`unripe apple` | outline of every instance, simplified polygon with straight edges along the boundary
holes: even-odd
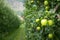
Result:
[[[36,19],[36,22],[39,22],[39,19]]]
[[[54,21],[53,23],[53,20],[48,20],[48,24],[49,26],[53,25]]]
[[[35,2],[32,0],[31,3]]]
[[[44,5],[48,5],[48,1],[44,1]]]
[[[53,38],[53,34],[51,32],[49,35],[48,33],[48,38]]]
[[[41,21],[41,25],[44,26],[48,25],[47,24],[47,19],[42,19]]]
[[[46,6],[45,9],[48,10],[49,8],[50,7]]]
[[[38,27],[35,29],[39,31],[39,30],[42,28]]]

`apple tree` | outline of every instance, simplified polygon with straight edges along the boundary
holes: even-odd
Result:
[[[24,7],[25,6],[24,14],[25,18],[25,22],[26,24],[25,23],[26,31],[25,29],[26,33],[26,36],[25,36],[27,40],[60,40],[60,1],[58,0],[26,0],[25,3]]]
[[[5,39],[3,38],[7,36],[14,31],[19,28],[20,24],[20,20],[13,10],[8,6],[5,4],[4,0],[0,0],[0,40],[1,40]]]

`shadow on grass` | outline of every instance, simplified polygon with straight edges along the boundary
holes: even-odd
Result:
[[[26,40],[25,37],[25,27],[24,26],[26,25],[22,24],[18,29],[11,33],[10,33],[4,37],[3,38],[2,40]]]

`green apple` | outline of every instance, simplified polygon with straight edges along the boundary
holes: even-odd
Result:
[[[42,28],[38,27],[35,29],[39,31],[39,30]]]
[[[48,24],[49,26],[53,25],[54,21],[53,23],[53,20],[48,20]]]
[[[32,0],[31,3],[35,2]]]
[[[47,10],[44,12],[49,13],[49,11]]]
[[[53,38],[53,34],[51,32],[49,35],[48,33],[48,38]]]
[[[41,21],[41,25],[44,26],[48,25],[47,24],[47,19],[42,19]]]
[[[44,5],[48,5],[48,1],[44,1]]]
[[[50,7],[46,6],[45,9],[48,10],[49,8]]]
[[[39,22],[39,19],[36,19],[36,22]]]

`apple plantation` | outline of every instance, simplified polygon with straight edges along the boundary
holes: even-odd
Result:
[[[0,0],[0,40],[60,40],[60,0]]]
[[[24,37],[28,40],[60,40],[60,0],[26,0],[25,2],[25,6],[24,4],[25,8],[24,13],[25,19],[26,25],[25,23],[26,31],[25,29],[26,36]]]

